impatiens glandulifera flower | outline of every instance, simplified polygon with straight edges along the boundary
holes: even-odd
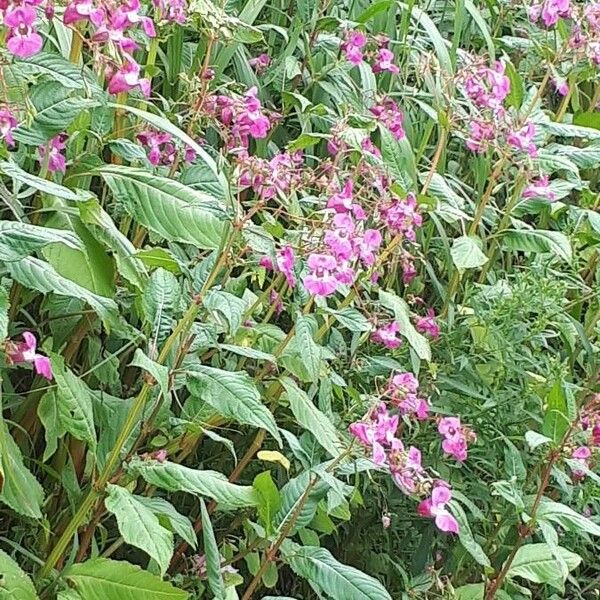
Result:
[[[64,173],[66,169],[66,158],[62,152],[66,147],[67,134],[62,133],[56,136],[49,141],[47,147],[41,144],[38,148],[38,153],[40,162],[43,162],[46,157],[46,152],[48,149],[47,166],[49,172],[60,172]]]
[[[258,56],[253,58],[248,61],[250,65],[258,75],[262,74],[269,66],[271,62],[271,59],[269,55],[265,53],[263,53]]]
[[[475,434],[468,428],[461,425],[461,420],[457,417],[445,417],[440,420],[438,426],[438,432],[443,436],[442,449],[447,455],[452,456],[459,462],[464,462],[467,458],[468,443],[476,440]]]
[[[372,68],[374,73],[380,73],[386,71],[395,74],[399,74],[399,67],[394,64],[394,55],[391,51],[386,48],[382,48],[378,50],[376,58],[375,63]]]
[[[9,7],[6,11],[4,17],[4,25],[8,27],[7,40],[6,44],[9,51],[14,55],[21,58],[26,58],[35,55],[41,50],[43,43],[43,39],[37,32],[34,25],[36,20],[36,11],[32,6],[24,5],[23,6]]]
[[[353,423],[349,427],[350,433],[360,441],[363,445],[371,448],[372,454],[371,458],[376,465],[383,465],[386,461],[386,452],[385,448],[390,446],[395,439],[395,435],[399,421],[398,415],[389,415],[386,405],[382,401],[365,420]]]
[[[398,106],[391,98],[386,97],[378,104],[376,104],[370,108],[370,112],[384,125],[397,140],[401,140],[406,136],[403,127],[403,115]]]
[[[417,200],[415,194],[409,193],[404,199],[396,198],[379,206],[379,212],[380,218],[386,225],[393,234],[403,234],[405,238],[412,242],[416,241],[416,229],[422,226],[422,217],[418,211]]]
[[[371,336],[371,341],[381,344],[387,348],[392,350],[398,348],[402,342],[401,338],[397,335],[400,329],[399,324],[395,321],[393,321],[381,327],[380,327],[373,332]]]
[[[560,17],[565,18],[569,18],[571,9],[570,0],[542,0],[544,1],[534,3],[529,9],[529,17],[532,21],[537,22],[541,18],[546,27],[551,27],[557,24]]]
[[[438,338],[440,334],[440,328],[436,321],[435,312],[432,307],[427,310],[427,316],[418,318],[415,324],[416,329],[421,333],[425,333],[429,335],[434,339]]]
[[[459,530],[459,525],[456,520],[446,508],[446,506],[452,498],[452,493],[449,485],[444,481],[437,481],[431,493],[431,497],[421,502],[418,506],[418,512],[421,516],[434,519],[437,528],[444,532],[458,534]]]
[[[525,152],[532,157],[537,157],[537,148],[533,140],[536,133],[536,126],[530,122],[524,125],[519,131],[509,133],[507,136],[507,142],[515,148]]]
[[[188,5],[187,7],[187,0],[152,0],[153,4],[157,10],[159,18],[174,23],[182,24],[186,23]]]
[[[108,86],[108,93],[115,94],[130,92],[138,87],[144,96],[149,97],[150,93],[150,80],[146,78],[140,78],[140,74],[141,68],[139,64],[129,57],[126,61],[114,74],[110,74],[110,78]]]
[[[501,109],[504,100],[510,91],[510,80],[505,74],[505,65],[500,61],[496,61],[491,69],[485,65],[473,66],[469,66],[465,68],[465,73],[461,74],[464,79],[464,88],[469,98],[473,101],[475,105],[481,108],[487,108],[497,111]]]
[[[284,246],[277,254],[276,261],[278,269],[283,273],[290,288],[294,288],[296,284],[296,279],[294,271],[295,261],[295,254],[293,248],[290,246]]]
[[[51,381],[53,377],[51,364],[49,358],[36,352],[37,346],[37,341],[35,336],[30,332],[26,331],[22,333],[23,341],[19,342],[7,341],[5,350],[9,363],[14,364],[18,364],[27,363],[32,364],[37,374]]]
[[[66,7],[63,17],[63,22],[67,25],[71,25],[83,20],[88,20],[97,27],[101,25],[105,18],[105,11],[101,8],[97,8],[95,0],[71,0]]]
[[[589,447],[585,446],[581,446],[576,448],[572,451],[571,457],[575,463],[581,464],[582,470],[572,466],[572,470],[574,478],[579,480],[585,478],[586,474],[586,470],[589,470],[589,464],[592,453]]]
[[[359,31],[348,31],[345,40],[341,45],[341,49],[345,56],[346,60],[355,66],[360,64],[363,60],[363,49],[367,43],[367,38],[365,34]]]
[[[308,258],[307,264],[310,272],[304,277],[303,282],[308,292],[313,295],[325,297],[334,294],[338,286],[338,281],[335,274],[338,266],[338,262],[332,255],[316,254],[311,254]]]
[[[303,160],[303,152],[299,150],[292,153],[284,152],[277,154],[270,160],[248,155],[246,151],[238,153],[238,162],[237,169],[239,186],[250,186],[264,201],[275,197],[279,194],[285,196],[296,186],[300,184],[300,170]]]
[[[17,121],[15,117],[9,109],[5,108],[0,110],[0,139],[3,139],[10,146],[14,146],[14,139],[12,135],[12,132],[17,125]]]
[[[409,495],[414,494],[417,490],[420,482],[425,479],[425,471],[422,465],[422,458],[420,450],[412,445],[407,450],[399,439],[394,439],[392,445],[388,458],[390,473],[394,482],[405,494]]]
[[[482,120],[473,120],[469,126],[470,130],[466,142],[466,146],[471,150],[480,154],[484,153],[488,149],[490,142],[496,139],[497,131],[493,124]]]
[[[173,164],[178,154],[178,149],[171,135],[167,133],[153,130],[146,130],[137,135],[138,142],[147,147],[148,152],[147,156],[150,163],[155,166],[163,165],[168,166]],[[193,162],[196,157],[196,153],[191,147],[187,147],[180,154],[185,162]]]
[[[541,175],[538,179],[531,182],[527,185],[522,194],[522,198],[532,198],[545,199],[551,202],[556,201],[556,195],[549,187],[549,175]]]
[[[390,397],[391,403],[398,408],[403,416],[410,416],[414,415],[417,420],[424,420],[428,418],[429,412],[429,404],[427,400],[418,396],[419,383],[415,376],[411,373],[407,372],[393,374],[386,390],[386,394]]]

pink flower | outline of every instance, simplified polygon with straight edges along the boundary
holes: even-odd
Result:
[[[0,110],[0,138],[6,141],[9,146],[14,146],[14,139],[12,135],[12,130],[17,126],[17,121],[13,114],[7,108]]]
[[[338,285],[338,281],[336,277],[337,261],[333,256],[321,254],[311,254],[308,259],[307,263],[310,273],[304,277],[303,282],[308,292],[314,295],[326,297],[336,292]]]
[[[552,83],[558,94],[562,96],[566,96],[569,92],[569,87],[565,79],[559,79],[553,78]]]
[[[145,78],[140,78],[140,65],[130,57],[110,78],[107,91],[111,94],[117,94],[127,92],[139,88],[143,95],[147,97],[150,95],[150,80]]]
[[[570,0],[545,0],[541,13],[542,19],[545,25],[548,27],[555,25],[558,21],[559,17],[568,17],[570,14]]]
[[[260,266],[268,270],[273,270],[274,268],[273,262],[271,258],[270,257],[265,255],[260,258],[259,262],[259,266]]]
[[[326,231],[324,238],[325,243],[336,258],[341,261],[345,261],[349,259],[353,256],[353,236],[355,232],[355,226],[353,220],[348,214],[339,213],[334,216],[332,224],[333,229]]]
[[[385,97],[380,104],[376,104],[370,108],[370,112],[386,127],[395,138],[399,140],[405,138],[405,133],[403,127],[403,115],[398,106],[392,99]]]
[[[395,440],[395,435],[399,422],[398,415],[389,415],[386,405],[382,402],[369,414],[365,420],[352,423],[349,427],[349,432],[361,442],[365,447],[371,447],[372,459],[375,464],[382,465],[386,462],[386,456],[385,447],[389,447]]]
[[[585,446],[581,446],[573,450],[571,457],[575,462],[581,465],[582,469],[579,469],[572,467],[573,471],[573,476],[577,479],[583,479],[586,475],[586,470],[589,470],[589,463],[592,453],[589,447]]]
[[[394,482],[406,495],[414,494],[417,489],[418,483],[422,480],[424,472],[421,462],[421,452],[416,448],[412,446],[406,450],[400,440],[395,440],[388,457],[388,461],[391,475]]]
[[[333,194],[327,203],[327,208],[333,209],[338,213],[343,213],[348,212],[352,209],[353,201],[353,180],[347,179],[341,191]]]
[[[390,396],[392,404],[398,408],[403,416],[414,415],[419,420],[424,420],[428,418],[429,412],[429,404],[427,400],[418,396],[417,393],[419,386],[417,378],[411,372],[404,372],[393,375],[385,392]]]
[[[435,311],[430,307],[427,311],[427,316],[418,318],[416,322],[416,329],[420,332],[429,334],[433,339],[437,339],[440,334],[440,329],[435,319]]]
[[[470,66],[466,68],[468,74],[465,80],[465,90],[470,99],[480,108],[489,108],[496,112],[500,110],[503,102],[510,91],[510,80],[505,74],[505,65],[500,61],[496,61],[492,68],[485,66],[478,66],[474,68]]]
[[[459,526],[456,520],[446,508],[446,504],[448,504],[452,498],[452,493],[448,484],[442,481],[438,481],[432,491],[431,498],[422,501],[418,506],[417,511],[422,517],[434,518],[436,526],[443,532],[458,534],[459,530]]]
[[[465,145],[472,151],[482,154],[487,150],[489,143],[495,139],[496,135],[496,131],[493,124],[483,121],[474,120],[470,124],[470,131]]]
[[[592,438],[591,443],[595,446],[600,446],[600,422],[594,425],[592,429]]]
[[[384,71],[388,71],[391,73],[395,74],[399,73],[399,67],[393,63],[394,58],[394,54],[389,50],[385,48],[379,49],[377,54],[376,61],[372,68],[374,73],[380,73]]]
[[[371,340],[384,346],[389,349],[395,349],[399,347],[402,342],[401,338],[397,336],[400,328],[398,322],[393,321],[375,330],[371,336]]]
[[[269,55],[265,53],[263,53],[258,56],[249,60],[249,64],[259,75],[265,71],[271,63],[271,59]]]
[[[36,31],[34,25],[36,18],[36,14],[35,9],[29,6],[19,6],[7,12],[4,17],[4,24],[9,28],[7,36],[7,48],[12,54],[21,58],[27,58],[37,53],[41,50],[43,43],[43,39]]]
[[[446,417],[441,419],[438,425],[438,432],[445,438],[442,442],[442,447],[445,454],[452,456],[460,462],[466,461],[467,456],[468,442],[476,439],[474,433],[469,429],[461,425],[459,417]]]
[[[246,110],[241,113],[238,119],[239,123],[247,125],[250,135],[256,139],[265,138],[270,128],[270,122],[268,118],[261,113],[261,104],[257,97],[258,91],[256,87],[251,87],[245,95],[245,104]]]
[[[422,217],[418,211],[416,196],[410,192],[404,199],[396,198],[384,204],[379,207],[379,214],[381,219],[394,234],[401,233],[410,241],[414,242],[416,239],[416,229],[422,226]]]
[[[363,59],[363,54],[362,49],[367,43],[367,38],[365,34],[359,31],[351,31],[347,33],[346,40],[342,43],[341,48],[344,53],[347,60],[354,66],[359,65]]]
[[[33,364],[36,373],[50,381],[53,377],[51,364],[48,358],[36,352],[37,345],[37,341],[35,337],[31,332],[25,331],[22,335],[24,341],[20,342],[16,342],[8,341],[6,345],[6,353],[9,363],[13,364],[24,363],[28,363]]]
[[[549,187],[549,179],[548,175],[544,175],[533,181],[524,189],[523,194],[522,193],[523,198],[542,198],[552,202],[556,200],[556,195]]]
[[[153,0],[153,3],[157,10],[160,16],[168,21],[180,24],[184,24],[186,20],[187,4],[186,0]]]
[[[100,8],[96,8],[95,0],[71,0],[68,4],[64,13],[63,20],[66,25],[70,25],[82,20],[89,20],[97,27],[101,25],[104,20],[105,16],[104,10]]]
[[[280,315],[283,310],[284,306],[280,295],[273,289],[270,294],[270,300],[271,306],[274,306],[276,315]]]
[[[513,147],[526,152],[532,157],[537,156],[537,148],[533,140],[536,133],[536,126],[531,122],[526,123],[519,131],[510,133],[507,136],[507,142]]]
[[[171,134],[150,130],[139,133],[137,137],[139,142],[148,147],[148,160],[153,166],[173,164],[174,158],[174,152],[171,151],[171,147],[174,151],[174,146],[167,147],[166,144],[170,143],[172,139]]]
[[[294,288],[296,284],[296,279],[294,271],[295,259],[295,255],[292,246],[284,246],[277,254],[276,260],[278,269],[283,273],[290,288]]]
[[[48,142],[48,146],[40,145],[38,148],[38,153],[40,161],[43,161],[46,156],[46,151],[48,147],[47,167],[49,172],[60,172],[64,173],[66,169],[66,160],[62,152],[66,147],[67,135],[63,133],[54,137]]]
[[[379,249],[383,240],[381,233],[377,230],[373,229],[368,229],[364,231],[362,238],[359,238],[356,244],[360,258],[365,266],[370,267],[375,263],[375,251]]]

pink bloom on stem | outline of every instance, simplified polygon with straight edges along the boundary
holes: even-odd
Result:
[[[253,58],[248,61],[250,66],[255,70],[257,74],[261,74],[267,69],[271,62],[271,59],[269,55],[265,53],[263,53],[258,56]]]
[[[6,352],[9,362],[13,364],[24,363],[28,363],[32,364],[37,374],[50,381],[53,377],[51,364],[49,358],[42,355],[36,352],[37,346],[37,341],[35,337],[31,332],[26,331],[22,333],[23,342],[14,342],[10,341],[7,343]]]
[[[422,501],[418,506],[417,511],[421,516],[429,518],[434,518],[436,525],[441,531],[456,534],[459,532],[459,526],[456,520],[446,508],[446,506],[452,498],[452,493],[449,486],[446,482],[438,481],[432,491],[431,498]]]
[[[252,87],[246,93],[244,97],[245,110],[238,116],[238,122],[247,127],[251,136],[257,139],[266,138],[271,125],[269,120],[261,111],[261,104],[257,97],[258,91],[256,87]]]
[[[334,227],[326,232],[324,238],[325,243],[338,260],[344,261],[350,259],[353,255],[353,237],[355,230],[355,226],[353,220],[348,214],[339,213],[334,216],[332,224]]]
[[[592,455],[590,448],[586,446],[581,446],[573,450],[571,457],[577,463],[581,465],[582,469],[573,468],[573,474],[576,479],[582,479],[586,476],[586,472],[589,468],[589,460]]]
[[[278,269],[283,273],[290,288],[294,288],[296,284],[296,279],[294,271],[295,259],[295,255],[292,246],[284,246],[277,254],[276,260]]]
[[[398,415],[390,415],[384,402],[382,402],[371,413],[365,420],[352,423],[349,427],[350,433],[360,441],[365,446],[371,448],[372,455],[372,459],[375,464],[381,465],[385,463],[386,459],[385,447],[392,445],[395,440],[395,435],[399,422]]]
[[[422,459],[420,450],[412,446],[406,451],[401,441],[396,439],[390,452],[388,458],[389,467],[394,483],[400,488],[402,492],[408,495],[415,493],[419,481],[422,480],[424,470],[421,463]]]
[[[134,89],[139,88],[143,95],[147,97],[150,95],[150,80],[145,78],[140,78],[140,65],[130,57],[111,77],[108,86],[108,90],[110,94],[116,94],[128,92]]]
[[[0,139],[4,139],[9,146],[14,146],[14,139],[12,133],[17,124],[17,121],[13,114],[7,109],[2,109],[0,112]]]
[[[36,54],[41,50],[43,43],[43,39],[36,31],[34,25],[36,18],[36,14],[35,9],[29,6],[20,6],[6,12],[4,19],[4,24],[9,28],[6,45],[8,49],[12,54],[21,58],[26,58]]]
[[[66,147],[67,135],[63,133],[56,136],[48,142],[48,146],[40,145],[38,148],[38,154],[41,162],[46,158],[46,150],[48,149],[48,159],[47,167],[49,172],[60,172],[64,173],[66,169],[66,160],[62,152]]]
[[[399,67],[394,64],[394,54],[389,50],[385,48],[379,49],[377,54],[376,61],[372,68],[374,73],[380,73],[384,71],[387,71],[394,74],[399,74]]]
[[[390,132],[398,140],[405,138],[405,133],[403,127],[403,114],[396,103],[390,98],[385,97],[382,102],[371,107],[370,111]]]
[[[545,0],[541,13],[542,20],[547,27],[553,27],[558,21],[559,17],[568,17],[570,14],[570,0]]]
[[[380,217],[391,231],[393,234],[402,233],[407,240],[414,242],[416,239],[416,229],[422,226],[422,217],[418,211],[417,199],[415,195],[411,193],[403,199],[396,198],[385,204],[379,207]]]
[[[303,282],[308,292],[314,295],[326,297],[334,293],[338,286],[338,280],[336,277],[337,261],[333,256],[322,254],[311,254],[308,258],[307,264],[310,272],[304,277]]]
[[[569,87],[566,80],[562,79],[555,79],[551,80],[554,87],[558,94],[564,97],[569,93]]]
[[[372,333],[371,338],[372,341],[382,345],[389,349],[395,349],[399,347],[402,342],[401,338],[397,335],[400,329],[399,324],[395,321],[393,321],[377,329]]]
[[[537,157],[537,148],[533,140],[536,133],[536,127],[531,121],[526,124],[518,131],[509,133],[507,137],[507,142],[515,148],[528,153],[532,157]]]
[[[556,200],[556,195],[549,187],[549,175],[544,175],[533,181],[524,189],[523,194],[522,193],[523,198],[542,198],[552,202]]]
[[[265,255],[260,258],[259,262],[259,266],[260,266],[268,270],[272,270],[274,269],[274,265],[272,259],[268,256]]]
[[[447,455],[452,456],[460,462],[466,461],[467,456],[468,443],[469,439],[473,440],[475,436],[469,429],[463,427],[458,417],[446,417],[441,419],[438,425],[438,432],[445,438],[442,442],[442,449]]]
[[[367,38],[365,34],[359,31],[349,31],[343,44],[342,42],[341,48],[348,62],[355,66],[360,64],[363,59],[363,48],[367,43]]]
[[[65,10],[63,20],[66,25],[70,25],[82,20],[89,20],[96,26],[100,26],[104,20],[105,16],[104,10],[97,8],[94,0],[71,0],[68,4]]]
[[[592,431],[592,437],[591,441],[594,446],[600,446],[600,423],[597,423],[593,426]]]
[[[327,203],[327,207],[334,210],[339,213],[349,212],[352,208],[353,202],[352,203],[353,195],[353,180],[347,179],[341,191],[333,194]]]
[[[383,240],[381,233],[377,230],[373,229],[368,229],[364,231],[362,238],[359,239],[356,245],[357,246],[359,255],[361,260],[365,266],[370,267],[375,263],[375,251],[379,249]]]
[[[440,328],[435,319],[435,313],[432,307],[427,310],[427,316],[418,318],[416,324],[416,329],[420,332],[429,334],[433,339],[437,339],[440,334]]]
[[[470,123],[470,130],[469,135],[466,141],[466,146],[471,150],[480,154],[484,153],[487,149],[490,142],[496,138],[496,132],[493,124],[483,121],[479,121],[475,120]]]

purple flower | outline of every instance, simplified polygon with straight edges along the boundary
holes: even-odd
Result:
[[[496,130],[493,124],[482,120],[473,120],[469,126],[470,130],[469,135],[466,141],[466,146],[471,150],[480,154],[484,153],[487,149],[490,142],[496,138]]]
[[[103,9],[97,8],[94,0],[71,0],[65,9],[63,20],[66,25],[70,25],[82,20],[89,20],[96,26],[100,26],[105,17],[105,13]]]
[[[9,363],[13,364],[26,363],[32,364],[37,374],[51,381],[53,377],[51,364],[49,358],[42,355],[36,352],[37,346],[37,341],[35,337],[31,332],[26,331],[22,333],[23,341],[19,342],[8,341],[6,347],[6,353]]]
[[[435,319],[435,313],[432,307],[427,310],[427,316],[418,318],[415,325],[417,330],[422,333],[426,333],[430,335],[433,339],[437,339],[440,334],[440,328]]]
[[[139,88],[145,97],[150,96],[150,80],[145,78],[140,78],[140,65],[130,57],[110,78],[108,86],[108,90],[110,94],[116,94],[128,92],[134,89]]]
[[[56,136],[49,141],[47,147],[41,144],[38,148],[38,153],[40,161],[44,160],[46,156],[46,152],[48,152],[47,163],[48,172],[60,172],[64,173],[66,169],[66,160],[64,154],[62,153],[66,146],[67,135],[63,133]]]
[[[355,66],[360,64],[363,60],[363,49],[367,42],[367,38],[365,34],[359,31],[349,31],[344,42],[342,43],[341,48],[344,53],[346,60]]]
[[[13,114],[7,108],[0,110],[0,138],[6,141],[9,146],[14,146],[14,139],[12,135],[12,130],[17,126],[17,121]]]
[[[449,484],[443,481],[438,481],[432,491],[431,498],[422,501],[418,506],[417,511],[422,517],[434,518],[436,525],[441,531],[456,534],[459,532],[459,524],[446,508],[446,504],[452,499],[452,493]]]
[[[4,24],[9,28],[7,36],[7,48],[12,54],[21,58],[27,58],[37,53],[41,50],[43,43],[43,39],[36,31],[34,25],[36,18],[36,14],[35,9],[30,6],[19,6],[6,12],[4,19]]]
[[[355,225],[352,219],[348,214],[339,213],[334,216],[332,224],[333,228],[325,232],[324,239],[325,243],[335,257],[341,261],[345,261],[349,259],[353,256],[353,236],[355,232]]]
[[[336,277],[337,261],[333,256],[321,254],[311,254],[308,259],[307,264],[310,272],[304,277],[303,282],[309,293],[318,296],[328,296],[334,293],[338,286],[338,280]]]
[[[400,329],[399,324],[395,321],[393,321],[375,330],[371,336],[371,340],[384,346],[389,349],[395,349],[399,347],[402,342],[401,338],[397,335]]]
[[[389,50],[385,48],[379,49],[377,54],[376,61],[372,68],[374,73],[380,73],[384,71],[387,71],[394,74],[399,74],[399,67],[394,64],[394,54]]]

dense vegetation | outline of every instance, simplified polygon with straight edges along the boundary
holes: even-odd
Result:
[[[1,0],[2,36],[0,55],[0,599],[119,600],[242,599],[422,600],[597,599],[600,587],[600,478],[594,471],[600,450],[600,2],[565,0],[222,0]]]

